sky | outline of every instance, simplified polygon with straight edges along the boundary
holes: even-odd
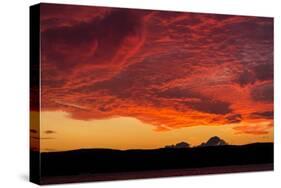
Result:
[[[183,141],[187,142],[194,146],[198,145],[213,136],[218,136],[231,144],[245,144],[257,142],[273,142],[273,18],[162,11],[63,5],[42,4],[40,17],[41,47],[41,115],[40,138],[32,138],[40,141],[40,151],[57,151],[84,148],[112,148],[116,149],[157,148]],[[39,131],[37,127],[32,127],[33,134]]]

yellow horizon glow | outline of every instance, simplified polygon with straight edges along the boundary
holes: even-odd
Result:
[[[178,143],[183,141],[195,146],[207,141],[211,136],[218,136],[230,144],[239,145],[258,142],[273,142],[273,128],[269,130],[269,133],[260,135],[246,134],[237,134],[233,127],[238,125],[205,126],[199,126],[189,127],[165,131],[155,131],[155,128],[151,124],[144,123],[137,119],[132,117],[116,117],[108,119],[98,120],[92,120],[88,121],[72,119],[68,113],[60,111],[45,111],[41,113],[41,119],[40,134],[41,138],[49,138],[47,139],[40,139],[40,152],[55,151],[61,151],[88,148],[106,148],[126,150],[127,149],[152,149],[164,147],[164,146]],[[56,131],[50,135],[44,132],[48,130]]]

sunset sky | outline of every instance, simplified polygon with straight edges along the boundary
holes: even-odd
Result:
[[[218,136],[231,144],[244,144],[256,142],[273,142],[273,18],[234,16],[209,14],[127,9],[41,4],[41,106],[40,151],[55,151],[85,148],[110,148],[121,149],[144,148],[157,148],[183,141],[187,142],[194,146],[198,145],[213,136]],[[31,130],[35,133],[38,129],[34,126]]]

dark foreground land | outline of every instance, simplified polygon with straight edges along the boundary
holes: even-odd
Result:
[[[141,178],[160,177],[204,174],[242,172],[256,171],[273,170],[273,143],[257,143],[240,146],[233,146],[229,145],[223,146],[188,148],[168,148],[148,150],[128,150],[124,151],[107,149],[85,149],[62,152],[55,152],[41,153],[41,179],[36,183],[44,184],[89,181],[113,180],[124,179]],[[36,161],[36,156],[38,153],[31,152],[31,157]]]

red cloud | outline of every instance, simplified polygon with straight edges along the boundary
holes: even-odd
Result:
[[[118,116],[130,116],[155,126],[157,130],[166,130],[183,127],[202,125],[213,125],[236,124],[245,121],[258,121],[254,113],[260,115],[264,112],[273,110],[273,20],[269,18],[199,14],[175,12],[102,8],[98,7],[70,6],[43,4],[41,13],[42,61],[42,110],[62,110],[70,113],[73,118],[85,120],[108,118]],[[253,132],[252,127],[235,127],[238,131]],[[265,134],[266,130],[255,129],[256,131]]]

